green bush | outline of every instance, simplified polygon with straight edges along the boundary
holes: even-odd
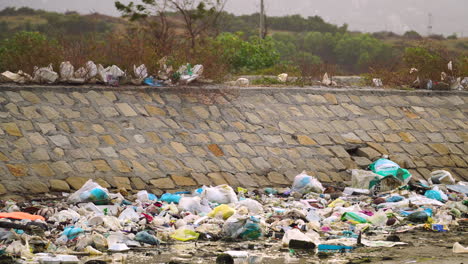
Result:
[[[23,70],[23,71],[31,73],[34,66],[46,66],[51,63],[58,67],[62,53],[62,50],[56,41],[48,39],[45,35],[37,32],[29,32],[23,31],[16,33],[13,37],[3,40],[0,44],[0,71],[8,70],[13,71]]]
[[[279,62],[280,58],[279,54],[274,45],[273,39],[269,37],[262,39],[256,36],[250,37],[247,42],[241,38],[242,34],[222,33],[215,40],[215,42],[223,47],[223,54],[222,56],[226,62],[230,64],[233,70],[237,72],[244,71],[252,71],[270,67]]]
[[[419,73],[420,77],[426,78],[430,78],[436,80],[440,79],[440,71],[446,71],[447,67],[448,60],[444,59],[438,52],[434,51],[422,46],[416,47],[407,47],[404,52],[403,59],[408,69],[413,68],[417,68]]]

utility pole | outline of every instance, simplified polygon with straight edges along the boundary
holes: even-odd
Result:
[[[433,20],[432,13],[429,13],[428,16],[428,36],[432,35],[433,24]]]
[[[259,34],[261,39],[264,39],[266,34],[265,25],[265,13],[264,4],[264,0],[261,0],[260,7],[260,25]]]

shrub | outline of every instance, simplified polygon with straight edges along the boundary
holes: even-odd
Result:
[[[34,66],[46,66],[51,63],[58,67],[62,54],[62,50],[57,41],[48,39],[45,35],[37,32],[29,32],[23,31],[17,33],[11,38],[3,40],[0,46],[0,70],[2,71],[6,70],[15,71],[22,70],[26,72],[32,73]]]
[[[256,36],[250,37],[248,41],[242,40],[241,38],[242,34],[222,33],[214,40],[223,47],[223,57],[227,63],[229,63],[234,71],[249,71],[262,69],[270,67],[279,62],[280,57],[278,52],[274,46],[274,41],[269,37],[262,39]]]

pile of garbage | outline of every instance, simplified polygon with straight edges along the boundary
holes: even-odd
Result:
[[[54,202],[29,202],[17,203],[13,201],[3,201],[0,216],[0,252],[9,256],[46,263],[78,263],[80,255],[100,255],[112,252],[125,252],[179,243],[192,243],[196,241],[216,241],[221,240],[226,242],[263,240],[273,242],[286,249],[329,254],[350,252],[360,247],[392,247],[398,245],[404,246],[406,242],[387,239],[392,235],[416,229],[424,229],[430,232],[449,232],[453,229],[466,227],[468,212],[468,183],[455,181],[448,171],[433,171],[429,181],[415,180],[409,172],[390,160],[382,158],[369,165],[368,170],[351,170],[352,180],[349,187],[343,188],[323,185],[320,181],[304,172],[296,176],[290,188],[266,188],[262,190],[249,190],[239,187],[235,190],[227,185],[211,187],[204,186],[197,189],[174,193],[164,193],[159,197],[144,190],[132,195],[125,190],[111,192],[90,179],[77,192],[70,194],[64,193],[61,199]],[[229,256],[233,258],[246,255],[241,251],[227,251],[219,257]],[[456,253],[467,253],[468,249],[456,242],[452,251]]]
[[[166,66],[167,58],[164,58],[159,61],[159,70],[155,77],[149,75],[147,67],[143,64],[139,66],[134,65],[133,73],[128,73],[120,69],[118,66],[114,65],[105,68],[100,64],[96,65],[93,61],[88,61],[84,66],[79,68],[75,71],[74,66],[68,61],[60,63],[59,73],[54,71],[52,64],[46,67],[35,67],[32,76],[22,71],[15,73],[7,71],[0,74],[0,82],[12,82],[20,84],[34,83],[41,84],[53,84],[57,83],[74,84],[102,84],[112,86],[118,86],[121,84],[146,85],[154,87],[160,87],[169,86],[177,84],[188,84],[202,78],[203,70],[203,66],[199,65],[191,66],[191,64],[182,65],[178,70],[174,72],[173,68]]]

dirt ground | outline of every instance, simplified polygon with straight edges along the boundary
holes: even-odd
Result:
[[[468,245],[468,232],[452,231],[445,233],[419,230],[397,234],[401,241],[408,243],[408,245],[385,248],[374,248],[364,247],[358,248],[349,253],[319,253],[296,250],[292,253],[288,248],[281,248],[281,241],[270,240],[243,242],[207,242],[201,241],[194,243],[178,243],[140,251],[135,251],[122,255],[112,255],[114,262],[124,258],[127,264],[172,263],[216,263],[216,257],[225,251],[232,250],[249,252],[250,256],[254,256],[250,262],[234,262],[238,263],[266,263],[270,264],[291,263],[345,263],[349,264],[368,263],[383,263],[387,264],[394,263],[423,263],[446,264],[468,264],[468,254],[453,254],[452,249],[454,243],[458,242],[464,245]]]

